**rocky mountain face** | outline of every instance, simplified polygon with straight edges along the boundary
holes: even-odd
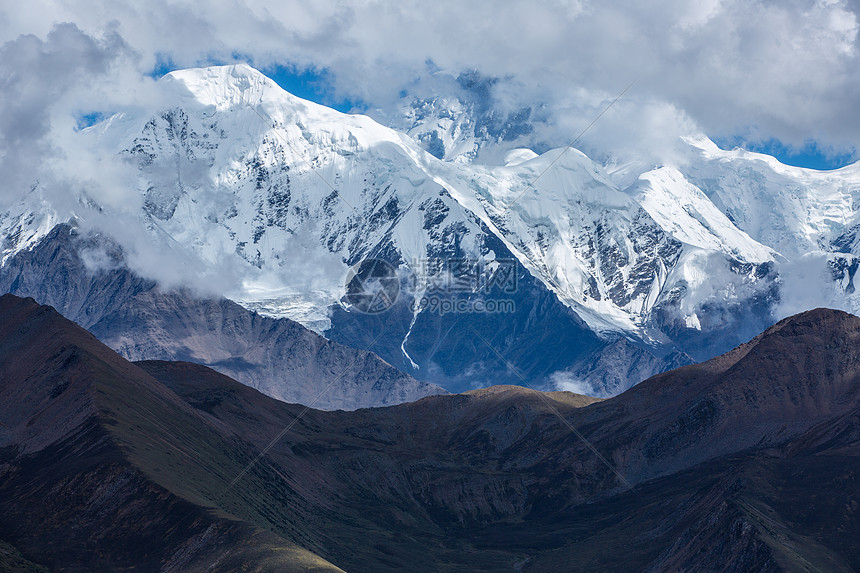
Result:
[[[174,563],[176,547],[215,520],[195,507],[215,507],[235,517],[231,558],[241,561],[253,550],[263,570],[279,570],[264,559],[296,555],[299,546],[346,570],[556,571],[577,570],[850,571],[860,566],[855,540],[860,529],[860,486],[856,472],[860,443],[860,317],[821,309],[785,319],[748,343],[710,361],[659,375],[612,399],[599,400],[566,392],[542,393],[518,387],[497,387],[460,394],[428,397],[414,403],[350,412],[324,412],[275,401],[199,364],[158,362],[127,363],[50,309],[8,295],[0,299],[0,366],[3,370],[0,537],[35,563],[52,565],[60,553],[96,568],[127,569],[129,540],[147,534],[152,502],[126,503],[130,499],[181,503],[191,519],[170,511],[157,514],[170,536],[151,545],[151,562]],[[213,526],[211,537],[196,537],[183,555],[193,565],[212,563],[221,530]],[[133,476],[120,487],[101,487],[79,477],[113,464]],[[125,507],[122,547],[103,533],[117,515],[101,508]],[[250,546],[244,541],[255,526],[269,531]],[[90,550],[62,553],[71,537]],[[73,536],[52,533],[74,518]],[[44,514],[66,501],[66,510]],[[307,551],[295,559],[314,559]]]
[[[137,276],[125,266],[121,249],[105,237],[82,236],[72,227],[60,224],[32,250],[19,253],[0,270],[0,291],[35,298],[41,303],[53,306],[85,327],[102,341],[129,360],[188,360],[208,365],[270,396],[295,403],[310,404],[319,409],[351,409],[401,403],[444,392],[440,387],[416,380],[387,364],[370,351],[356,350],[328,340],[289,319],[277,319],[261,316],[223,298],[205,298],[186,290],[162,290],[152,281]],[[94,259],[99,261],[98,267],[86,263]]]
[[[853,309],[859,170],[858,165],[827,173],[785,167],[762,155],[722,151],[705,138],[689,138],[682,159],[664,166],[602,166],[576,150],[551,149],[540,155],[522,150],[499,165],[472,162],[470,154],[428,153],[424,127],[454,103],[430,106],[406,135],[363,116],[343,114],[294,97],[246,65],[175,71],[158,82],[164,97],[157,108],[122,112],[80,134],[83,145],[104,151],[129,173],[128,191],[151,244],[114,227],[114,238],[138,254],[159,244],[158,256],[168,262],[188,261],[187,282],[202,271],[222,294],[266,315],[290,317],[345,345],[366,349],[369,342],[384,360],[415,377],[456,390],[520,380],[495,354],[507,356],[516,370],[534,384],[547,385],[558,379],[576,379],[596,395],[611,395],[688,357],[702,361],[747,340],[787,313],[817,304]],[[0,216],[3,263],[38,243],[56,223],[71,216],[45,201],[37,188]],[[484,134],[474,140],[479,147],[526,138],[533,111],[511,122],[473,104],[445,129]],[[383,261],[397,280],[397,294],[371,314],[350,298],[350,279],[365,261]],[[111,216],[111,207],[81,196],[80,212]],[[484,79],[463,77],[463,89],[484,91]],[[611,346],[615,357],[601,360],[599,354]],[[459,136],[453,132],[435,137],[453,141]],[[630,348],[618,353],[620,339]]]

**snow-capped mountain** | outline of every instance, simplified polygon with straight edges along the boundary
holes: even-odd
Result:
[[[475,131],[466,109],[444,126],[445,153],[430,153],[420,120],[411,135],[383,126],[364,116],[344,114],[292,96],[251,67],[238,65],[172,72],[159,81],[167,106],[121,113],[81,133],[82,145],[107,150],[134,172],[142,222],[167,255],[195,261],[196,268],[229,269],[230,275],[213,287],[255,311],[296,319],[338,341],[375,351],[389,362],[417,376],[453,388],[515,379],[498,352],[533,383],[566,377],[599,393],[614,393],[639,380],[630,378],[629,364],[638,363],[636,379],[677,362],[678,352],[707,359],[764,329],[786,304],[821,304],[856,310],[860,304],[854,297],[860,170],[857,165],[826,173],[786,167],[763,155],[721,150],[704,138],[690,138],[686,160],[620,176],[575,150],[554,149],[538,155],[528,150],[508,151],[498,166],[469,162]],[[381,314],[360,313],[345,297],[350,268],[369,258],[384,260],[394,268],[400,284],[398,302]],[[34,244],[68,214],[30,194],[17,207],[0,216],[3,259]],[[623,347],[610,375],[592,368],[603,349]],[[795,285],[786,270],[801,265],[813,279]],[[74,214],[86,220],[88,208],[111,209],[87,199]],[[510,302],[501,312],[485,312],[487,300]],[[456,313],[416,303],[430,300],[458,308]],[[636,352],[616,342],[627,339]]]
[[[405,93],[394,113],[383,110],[372,110],[368,112],[381,123],[406,133],[434,157],[462,164],[477,163],[493,164],[508,163],[504,159],[507,153],[522,144],[539,151],[546,151],[551,147],[541,138],[546,130],[546,118],[541,106],[516,108],[511,110],[500,110],[495,107],[492,93],[496,80],[473,71],[460,74],[455,78],[449,78],[450,94],[429,98],[416,97]]]

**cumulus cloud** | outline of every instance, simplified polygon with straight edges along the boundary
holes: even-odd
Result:
[[[596,396],[600,397],[600,393],[595,391],[591,384],[578,378],[570,373],[565,371],[556,371],[549,376],[550,388],[554,390],[573,392],[573,393],[591,396]]]
[[[229,276],[225,269],[206,269],[191,256],[184,260],[158,256],[166,249],[146,231],[145,223],[140,216],[141,194],[137,188],[137,168],[116,157],[116,151],[93,145],[80,134],[80,115],[157,104],[153,79],[138,72],[140,55],[125,42],[114,23],[104,27],[98,35],[89,34],[70,22],[52,26],[43,38],[30,34],[21,35],[0,45],[0,170],[3,174],[3,183],[0,187],[0,208],[19,203],[41,212],[45,203],[63,219],[73,216],[84,231],[105,232],[119,240],[131,265],[147,276],[157,276],[167,286],[185,285],[196,272],[202,278],[193,284],[212,284],[212,275]],[[105,261],[89,254],[86,261],[95,265]]]
[[[337,95],[384,109],[394,103],[403,89],[424,96],[451,84],[443,81],[469,69],[500,80],[491,88],[495,106],[543,103],[558,129],[560,141],[579,130],[632,80],[637,80],[622,106],[607,115],[582,144],[601,152],[626,144],[635,148],[661,146],[694,125],[714,137],[745,133],[751,138],[774,138],[799,145],[811,137],[836,150],[856,146],[860,119],[855,109],[860,83],[857,70],[857,2],[844,0],[793,0],[789,2],[721,0],[693,3],[671,0],[658,2],[562,0],[538,3],[520,1],[461,3],[454,0],[344,3],[334,0],[317,2],[237,0],[209,3],[159,0],[143,5],[121,2],[74,3],[40,0],[6,7],[0,37],[11,41],[24,32],[45,39],[55,22],[70,21],[94,38],[117,33],[138,55],[137,70],[150,69],[161,59],[183,66],[247,58],[259,67],[280,64],[329,69]]]
[[[43,38],[33,35],[21,35],[0,45],[0,168],[4,175],[4,183],[0,190],[0,206],[16,200],[28,189],[51,200],[54,205],[73,211],[80,201],[135,212],[139,204],[132,182],[135,173],[112,155],[105,155],[81,141],[79,121],[83,115],[149,104],[156,95],[152,78],[140,74],[135,68],[140,56],[124,41],[114,25],[106,26],[100,35],[90,35],[71,22],[52,26]]]
[[[119,40],[115,35],[100,42],[82,32],[73,24],[63,24],[52,29],[44,40],[31,35],[23,36],[0,46],[0,154],[0,166],[4,174],[4,194],[11,194],[31,186],[38,179],[45,176],[44,164],[56,158],[59,151],[53,143],[52,132],[59,101],[89,77],[105,73],[109,67]]]

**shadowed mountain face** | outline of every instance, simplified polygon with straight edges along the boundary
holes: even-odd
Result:
[[[415,403],[349,412],[324,412],[278,402],[201,365],[152,361],[131,365],[52,310],[8,295],[0,298],[0,452],[0,538],[17,548],[23,558],[58,569],[63,555],[67,569],[128,569],[134,560],[166,570],[184,547],[190,568],[201,568],[226,546],[239,562],[253,553],[260,570],[285,570],[270,559],[314,559],[312,553],[348,571],[560,571],[565,570],[848,571],[860,568],[860,475],[860,319],[837,311],[817,310],[784,320],[751,342],[709,362],[657,376],[615,398],[601,401],[568,393],[542,394],[518,387],[498,387],[457,395],[427,397]],[[266,453],[243,474],[260,451]]]
[[[20,253],[0,269],[0,291],[34,298],[41,303],[52,305],[129,360],[159,359],[192,361],[209,365],[266,394],[285,401],[309,404],[322,409],[346,409],[395,404],[445,392],[437,386],[416,380],[392,367],[371,352],[353,349],[327,340],[290,319],[272,319],[253,313],[226,299],[207,299],[182,291],[166,291],[129,271],[124,265],[121,251],[112,242],[96,237],[80,237],[74,229],[60,224],[33,250]],[[98,265],[86,264],[88,259],[99,260]]]
[[[0,537],[19,549],[26,557],[57,571],[129,570],[166,571],[243,570],[337,570],[320,558],[259,527],[220,512],[209,512],[204,508],[218,486],[209,482],[216,476],[238,473],[253,455],[242,441],[218,428],[157,381],[107,348],[83,329],[61,317],[53,308],[40,306],[32,300],[5,295],[0,298],[0,513]]]

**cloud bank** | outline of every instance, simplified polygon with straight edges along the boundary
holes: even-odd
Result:
[[[125,2],[36,2],[6,6],[0,14],[0,42],[19,41],[20,34],[34,34],[28,42],[49,42],[57,23],[71,22],[96,45],[87,47],[83,38],[61,66],[87,74],[103,72],[107,61],[98,59],[99,48],[117,63],[116,45],[134,56],[123,59],[123,67],[139,75],[168,60],[180,68],[218,61],[249,60],[259,68],[277,64],[329,70],[334,95],[384,109],[394,104],[403,90],[426,97],[442,87],[442,80],[471,69],[501,80],[493,86],[494,104],[500,107],[542,103],[561,134],[575,134],[631,81],[637,82],[625,98],[582,143],[599,152],[625,145],[641,149],[697,128],[714,137],[744,134],[749,140],[774,138],[797,146],[812,138],[833,151],[857,147],[860,117],[855,111],[860,88],[857,66],[858,0],[791,0],[786,2],[710,0],[692,4],[678,0],[656,2],[559,0],[538,3],[513,0],[467,3],[444,0],[437,2],[318,2],[233,0],[208,3],[157,0],[141,5]]]

